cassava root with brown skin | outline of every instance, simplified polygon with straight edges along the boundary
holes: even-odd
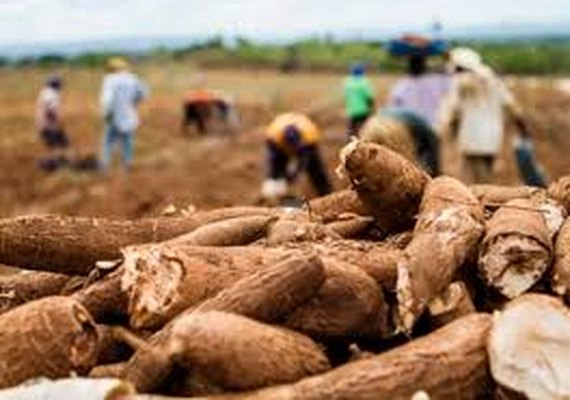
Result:
[[[195,305],[213,296],[248,275],[284,259],[288,253],[266,250],[253,247],[202,247],[159,244],[157,245],[136,246],[123,249],[124,262],[120,268],[124,269],[121,286],[129,300],[128,310],[131,326],[137,329],[144,328],[159,327],[187,308]]]
[[[371,211],[376,220],[376,224],[387,231],[402,231],[412,226],[421,200],[424,188],[430,178],[417,166],[400,155],[385,147],[372,143],[355,141],[348,144],[341,152],[341,164],[342,170],[349,178],[352,188],[357,192],[360,199],[367,209]]]
[[[197,312],[218,311],[244,315],[263,322],[278,322],[318,292],[325,279],[324,271],[321,261],[313,256],[295,256],[288,258],[281,262],[245,277],[221,292],[197,306],[186,310],[180,314],[172,321],[150,338],[148,347],[143,347],[136,351],[135,355],[129,362],[125,372],[125,378],[132,382],[139,391],[148,391],[153,390],[165,381],[174,365],[173,361],[164,355],[161,350],[168,341],[172,333],[172,328],[177,321]]]
[[[456,281],[449,285],[440,295],[430,302],[428,306],[430,317],[430,323],[434,328],[438,328],[466,315],[471,313],[475,313],[476,311],[475,307],[468,291],[464,283],[460,281]]]
[[[305,205],[304,209],[313,217],[318,218],[324,223],[333,222],[341,218],[345,215],[355,215],[368,216],[372,214],[366,207],[360,199],[357,192],[351,189],[345,189],[320,197],[311,200]]]
[[[77,279],[67,275],[47,272],[32,272],[26,271],[10,275],[0,276],[0,314],[5,312],[17,306],[33,300],[52,295],[62,294],[72,281],[77,281]]]
[[[76,301],[66,297],[55,296],[33,301],[0,315],[0,388],[6,388],[36,377],[60,378],[68,376],[74,371],[84,375],[95,365],[98,354],[98,336],[95,324],[87,310]]]
[[[322,258],[325,266],[326,280],[319,291],[314,297],[290,314],[283,326],[298,331],[319,340],[339,340],[344,341],[352,339],[367,338],[379,339],[389,335],[390,331],[388,324],[388,308],[384,300],[380,286],[367,274],[359,268],[351,264],[332,259]]]
[[[315,242],[327,239],[341,239],[340,235],[326,225],[301,219],[289,218],[281,218],[273,224],[268,231],[266,243],[269,246],[277,246],[294,242]]]
[[[507,298],[513,298],[525,292],[538,282],[550,265],[552,254],[552,245],[550,235],[546,221],[536,204],[528,200],[518,199],[509,202],[499,209],[487,223],[487,231],[479,249],[479,269],[488,286],[492,287]]]
[[[201,398],[212,400],[254,400],[269,399],[292,400],[365,400],[381,398],[399,400],[408,400],[419,391],[425,391],[432,399],[471,399],[488,398],[493,388],[487,368],[488,359],[486,349],[486,343],[491,324],[491,316],[487,314],[472,314],[457,320],[432,333],[391,350],[376,356],[347,364],[320,375],[303,379],[293,384],[272,387],[255,391]],[[146,396],[135,396],[136,400],[151,399]]]
[[[0,263],[20,267],[20,268],[79,275],[88,275],[96,261],[120,259],[120,248],[129,245],[164,241],[191,231],[206,224],[231,218],[252,215],[274,215],[278,210],[256,207],[236,207],[196,213],[186,217],[165,217],[141,219],[135,221],[80,217],[68,217],[51,215],[29,216],[0,219]]]
[[[212,298],[207,300],[189,311],[194,312],[219,311],[229,312],[265,322],[276,322],[281,321],[292,312],[317,294],[325,282],[326,278],[325,270],[320,259],[314,255],[305,255],[301,256],[292,256],[277,264],[245,277]]]
[[[566,208],[568,214],[570,214],[570,175],[562,177],[556,181],[550,184],[547,190],[548,196],[553,199],[557,201],[561,204]]]
[[[330,367],[327,357],[312,340],[296,332],[268,325],[234,314],[214,312],[191,314],[175,322],[172,331],[172,335],[164,350],[172,356],[176,363],[189,369],[192,378],[196,383],[197,394],[217,393],[228,390],[235,391],[253,389],[284,383],[294,382],[302,378],[327,371]]]
[[[416,321],[425,310],[430,301],[437,297],[452,281],[455,273],[476,251],[480,238],[483,233],[483,209],[466,186],[454,178],[446,177],[438,177],[431,181],[426,188],[412,240],[398,261],[397,295],[398,301],[398,329],[410,334]]]
[[[546,197],[546,191],[541,188],[530,186],[506,186],[490,184],[479,184],[468,187],[483,206],[495,209],[508,202],[515,199],[529,199],[542,198]]]
[[[335,221],[330,223],[326,225],[327,227],[336,233],[341,237],[347,239],[352,239],[365,234],[369,227],[373,224],[374,220],[372,217],[360,216],[355,216],[342,219]]]
[[[558,295],[562,296],[569,305],[570,303],[570,218],[567,218],[559,232],[555,243],[553,268],[551,276],[551,282],[552,290]]]
[[[201,246],[242,246],[247,245],[263,237],[265,237],[270,226],[279,217],[270,215],[254,215],[250,216],[233,218],[204,225],[186,234],[171,239],[166,243],[173,244],[177,244]]]
[[[128,318],[128,298],[125,292],[121,288],[121,280],[123,273],[123,268],[118,268],[113,271],[74,293],[71,297],[81,303],[98,323],[115,323],[118,321],[123,321]]]
[[[532,399],[564,399],[570,397],[570,382],[568,378],[570,371],[570,310],[556,297],[538,294],[525,294],[507,304],[503,310],[495,314],[488,345],[491,373],[498,384],[519,395],[505,397],[512,399],[522,397]]]

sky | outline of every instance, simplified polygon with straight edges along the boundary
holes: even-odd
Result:
[[[316,33],[337,32],[357,32],[361,30],[391,30],[415,27],[427,27],[437,19],[447,27],[453,28],[486,25],[534,23],[539,24],[563,23],[570,20],[570,0],[332,0],[53,0],[0,0],[0,44],[11,44],[68,41],[81,41],[133,36],[178,35],[209,36],[216,34],[255,36],[272,35],[299,36]]]

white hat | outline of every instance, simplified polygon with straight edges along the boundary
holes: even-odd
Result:
[[[477,71],[481,69],[484,65],[481,57],[479,53],[474,50],[470,48],[464,47],[459,47],[451,50],[450,55],[450,62],[453,66],[462,68],[473,71]]]

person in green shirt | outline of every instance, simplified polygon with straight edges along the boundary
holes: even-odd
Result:
[[[365,75],[365,66],[361,63],[354,63],[350,69],[350,75],[345,79],[344,86],[344,93],[346,112],[348,119],[348,136],[357,136],[360,129],[368,118],[372,113],[374,108],[374,92],[371,84]]]

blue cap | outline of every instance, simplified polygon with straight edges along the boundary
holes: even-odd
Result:
[[[366,70],[364,63],[360,62],[355,62],[357,63],[353,63],[350,67],[350,74],[354,76],[363,76],[365,73],[365,68]]]

